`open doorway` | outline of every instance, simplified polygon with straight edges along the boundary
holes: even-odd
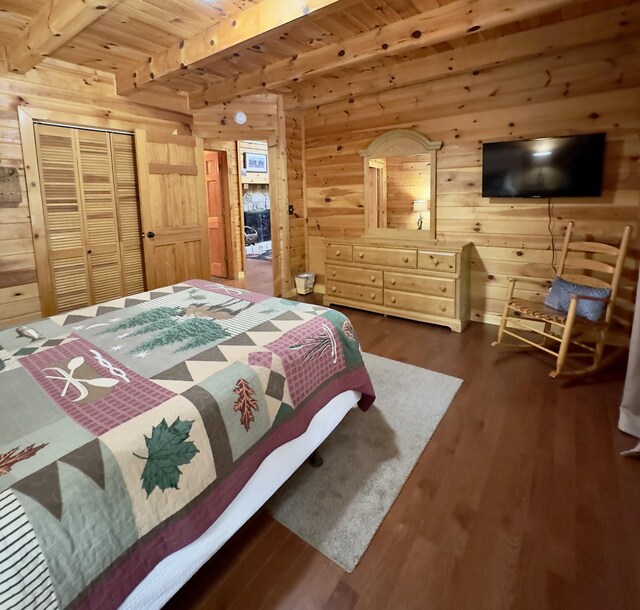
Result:
[[[268,143],[264,141],[244,141],[238,141],[238,163],[239,167],[245,255],[245,287],[250,290],[267,294],[273,294],[273,272],[271,228],[271,202],[269,182],[268,153]]]

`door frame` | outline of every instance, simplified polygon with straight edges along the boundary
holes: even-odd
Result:
[[[273,281],[274,294],[285,298],[294,296],[296,292],[290,262],[289,206],[286,125],[282,96],[277,96],[277,114],[274,119],[272,128],[260,128],[232,125],[230,121],[220,128],[210,128],[206,123],[199,127],[197,119],[194,125],[194,133],[203,139],[205,148],[216,150],[225,149],[228,154],[237,154],[237,140],[263,140],[268,142],[268,164],[271,218]],[[232,248],[241,248],[244,253],[244,237],[232,226]],[[206,109],[203,113],[203,121],[206,116]]]
[[[231,206],[229,182],[229,174],[228,151],[212,146],[207,146],[206,141],[204,144],[204,153],[210,152],[214,152],[218,153],[220,182],[222,198],[223,230],[225,242],[225,253],[227,265],[227,279],[236,279],[237,271],[233,257],[233,248],[231,218]]]

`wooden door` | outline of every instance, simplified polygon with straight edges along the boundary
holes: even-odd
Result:
[[[89,305],[91,301],[84,219],[77,165],[77,130],[45,125],[35,125],[35,131],[43,209],[47,237],[44,251],[36,253],[43,316]]]
[[[210,279],[210,271],[206,198],[202,141],[194,137],[135,130],[135,140],[144,252],[146,282],[148,289],[181,282],[191,278]]]
[[[119,298],[124,295],[124,285],[119,244],[120,240],[118,224],[110,139],[110,133],[101,131],[75,130],[78,146],[79,187],[81,191],[84,211],[85,238],[90,286],[91,303],[99,303]]]
[[[205,151],[204,156],[208,214],[208,223],[210,250],[210,269],[211,275],[224,278],[228,276],[226,256],[226,246],[224,220],[224,191],[221,179],[221,153],[214,151]]]
[[[145,290],[144,279],[144,268],[141,238],[140,209],[138,197],[138,191],[134,139],[132,135],[120,134],[111,133],[113,169],[118,217],[118,224],[120,239],[120,247],[125,295],[135,294]]]

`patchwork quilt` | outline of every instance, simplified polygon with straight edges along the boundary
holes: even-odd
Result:
[[[0,331],[0,608],[116,608],[161,559],[198,538],[226,508],[271,451],[303,433],[314,415],[333,397],[350,388],[362,392],[360,407],[366,410],[373,403],[373,390],[352,325],[341,313],[323,307],[270,297],[200,280],[195,280]]]

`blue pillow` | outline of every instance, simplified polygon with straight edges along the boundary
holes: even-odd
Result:
[[[604,298],[608,298],[612,291],[608,288],[599,288],[573,283],[557,277],[553,282],[549,292],[544,301],[544,304],[554,309],[564,312],[568,312],[569,305],[572,294]],[[600,320],[603,316],[607,305],[606,301],[584,300],[578,300],[576,315],[583,318],[596,322]]]

